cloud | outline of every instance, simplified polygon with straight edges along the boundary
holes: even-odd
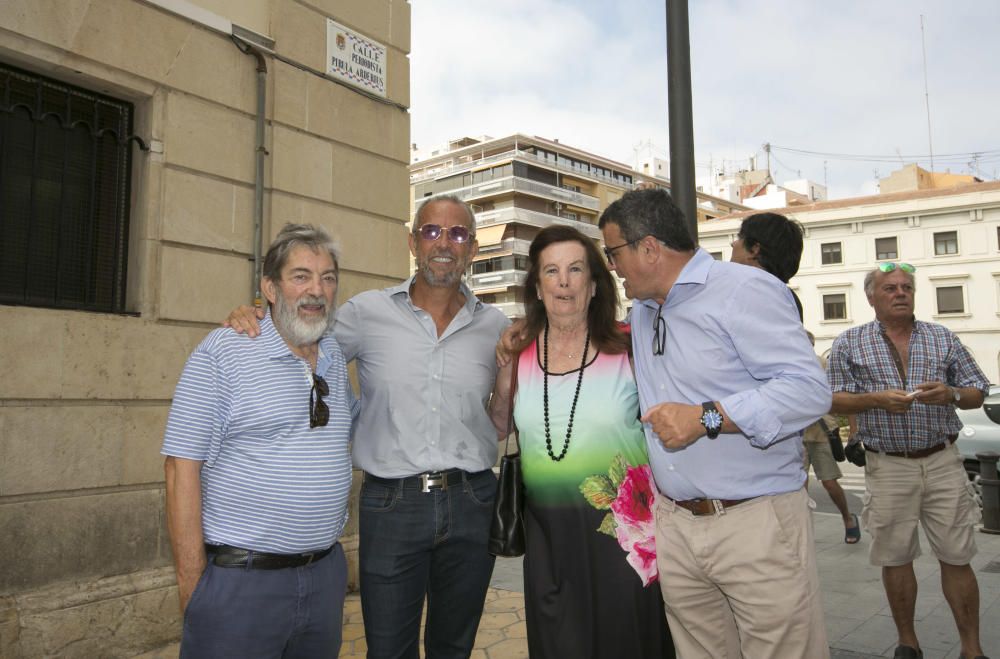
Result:
[[[844,1],[833,4],[776,0],[766,3],[701,0],[689,5],[694,123],[698,175],[707,176],[709,166],[746,167],[752,154],[764,163],[763,144],[834,154],[918,155],[928,153],[920,16],[924,15],[933,138],[937,169],[967,170],[969,164],[943,155],[1000,149],[1000,92],[994,63],[1000,60],[1000,43],[993,34],[1000,21],[1000,3],[941,4],[922,0]],[[541,135],[632,165],[638,144],[651,141],[656,152],[668,151],[667,83],[664,2],[647,0],[612,3],[595,0],[513,0],[503,3],[414,0],[412,8],[412,136],[419,147],[430,147],[459,136],[488,134],[496,138],[513,132]],[[899,166],[899,162],[863,162],[774,150],[772,164],[781,180],[802,175],[827,184],[840,196],[871,188],[877,170],[882,177]],[[987,176],[1000,165],[999,159],[982,161]]]

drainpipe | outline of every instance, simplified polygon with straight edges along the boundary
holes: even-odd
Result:
[[[256,60],[257,94],[255,144],[255,177],[253,258],[252,291],[255,306],[263,306],[260,284],[262,275],[262,243],[264,159],[267,154],[265,146],[265,112],[267,68],[265,58],[260,51],[243,41],[234,37],[233,41],[242,52],[253,56]]]

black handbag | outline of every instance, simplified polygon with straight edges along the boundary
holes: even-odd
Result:
[[[517,376],[517,355],[513,359],[510,398],[510,407],[508,415],[507,436],[504,447],[504,454],[501,459],[488,545],[488,552],[494,556],[511,557],[522,556],[525,552],[524,505],[525,498],[521,468],[520,451],[516,428],[513,427],[513,407]],[[509,441],[512,433],[515,439],[516,453],[508,454]]]
[[[840,435],[839,427],[829,428],[825,422],[821,417],[818,421],[821,428],[827,436],[834,459],[838,462],[844,462],[846,459],[844,448]]]
[[[845,454],[848,461],[857,466],[862,467],[866,466],[866,460],[865,449],[863,444],[856,436],[851,438],[844,449]]]

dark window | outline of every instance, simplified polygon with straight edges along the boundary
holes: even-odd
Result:
[[[130,191],[132,104],[0,64],[0,303],[113,312],[124,312]]]
[[[934,245],[935,255],[941,255],[958,254],[957,231],[951,231],[949,232],[934,233]]]
[[[723,259],[723,253],[721,252],[710,252],[710,254],[714,259],[718,261],[722,261]]]
[[[876,256],[877,260],[889,260],[898,258],[897,237],[887,237],[885,238],[878,238],[875,240]]]
[[[834,243],[827,243],[821,244],[821,263],[825,265],[828,264],[838,264],[842,263],[842,256],[841,243],[838,242]]]
[[[946,287],[938,287],[936,291],[938,314],[960,313],[964,313],[964,299],[962,286],[948,286]]]
[[[846,294],[841,293],[839,294],[831,294],[823,295],[823,306],[824,320],[843,320],[847,318],[846,309]]]

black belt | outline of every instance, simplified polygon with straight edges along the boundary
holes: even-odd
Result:
[[[900,457],[914,459],[924,458],[937,453],[943,450],[949,446],[957,439],[957,435],[953,436],[949,435],[945,441],[936,445],[929,447],[912,451],[882,451],[865,444],[865,449],[874,453],[879,453],[893,457]]]
[[[726,509],[736,506],[751,500],[756,497],[734,500],[702,499],[698,499],[678,501],[670,499],[674,504],[687,510],[696,516],[720,514]]]
[[[384,478],[365,472],[364,477],[364,482],[371,482],[390,487],[418,488],[423,492],[430,492],[436,490],[445,490],[449,487],[461,484],[465,480],[470,480],[491,470],[485,470],[478,472],[468,472],[457,469],[451,469],[436,472],[432,472],[401,478]]]
[[[226,545],[214,545],[205,543],[205,549],[214,565],[221,567],[244,567],[250,569],[262,569],[267,570],[300,567],[318,561],[331,553],[335,545],[323,550],[315,552],[296,554],[274,554],[243,549]]]

